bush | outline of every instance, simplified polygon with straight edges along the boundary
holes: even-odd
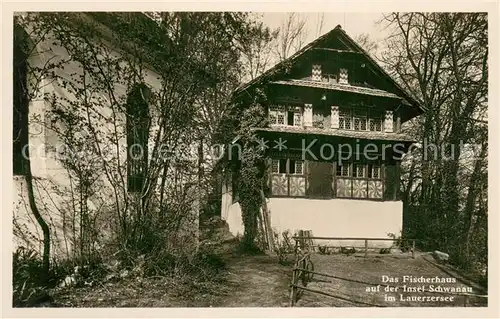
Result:
[[[211,252],[206,250],[199,250],[191,253],[180,251],[173,252],[166,250],[161,251],[144,257],[144,261],[137,264],[135,268],[142,268],[142,272],[144,276],[149,277],[159,276],[160,277],[192,277],[202,281],[210,281],[219,275],[222,271],[226,269],[226,264],[220,255]]]
[[[54,284],[59,284],[65,287],[71,286],[74,287],[80,287],[90,285],[90,286],[104,278],[109,271],[107,267],[104,264],[101,257],[96,255],[78,258],[71,260],[65,260],[61,262],[54,261],[52,264],[51,277],[53,278]],[[70,284],[67,283],[63,284],[62,281],[71,280]]]
[[[275,231],[273,232],[274,240],[274,251],[277,255],[279,264],[283,265],[287,265],[291,263],[291,260],[289,260],[289,257],[294,251],[293,247],[290,241],[290,232],[287,230],[280,234]]]
[[[13,307],[25,307],[33,306],[42,302],[51,300],[47,290],[47,283],[41,282],[43,268],[41,259],[37,252],[33,250],[25,249],[24,247],[20,247],[13,253]]]
[[[319,254],[324,255],[330,255],[331,252],[328,246],[324,245],[326,246],[319,245],[321,246],[318,246],[318,248]]]
[[[406,240],[404,240],[401,234],[399,236],[395,235],[397,234],[391,233],[386,234],[391,238],[395,240],[393,244],[393,246],[399,248],[402,252],[406,252],[411,251],[412,247],[411,249],[409,242]]]
[[[242,240],[240,240],[237,247],[236,252],[237,254],[252,255],[265,255],[264,251],[260,248],[254,243],[250,243],[246,241]]]

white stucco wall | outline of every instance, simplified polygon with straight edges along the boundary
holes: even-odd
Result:
[[[51,104],[42,97],[53,93],[59,98],[66,98],[70,101],[75,101],[75,95],[52,79],[45,79],[36,87],[28,87],[37,96],[29,104],[29,135],[31,168],[34,179],[34,189],[37,207],[51,229],[52,251],[54,256],[63,258],[71,254],[74,234],[70,224],[75,218],[75,212],[71,202],[71,196],[75,181],[70,178],[69,170],[64,167],[59,159],[63,144],[62,140],[58,134],[48,128],[48,117],[51,112]],[[125,114],[121,113],[117,114],[117,129],[105,121],[113,117],[107,92],[104,88],[102,91],[94,90],[91,94],[91,99],[98,102],[94,110],[102,115],[102,120],[96,120],[93,125],[97,128],[98,141],[105,155],[109,155],[111,167],[120,167],[122,176],[126,176],[126,155]],[[13,198],[14,242],[15,246],[22,246],[41,251],[43,235],[38,224],[32,215],[28,200],[26,184],[23,176],[13,176]],[[106,236],[110,227],[114,226],[117,218],[115,210],[116,202],[110,180],[103,174],[95,185],[99,188],[89,201],[88,205],[98,217],[100,236]],[[63,67],[55,70],[57,76],[71,81],[75,74],[82,74],[81,65],[71,60],[66,50],[59,46],[55,46],[50,38],[45,41],[38,43],[33,56],[28,62],[32,67],[43,67],[46,61],[68,60]],[[155,92],[162,87],[160,76],[150,69],[143,68],[143,82]],[[198,233],[198,202],[193,199],[193,218],[185,218],[190,223],[184,227],[196,237]],[[125,103],[128,87],[117,80],[115,84],[113,93],[120,103]],[[153,146],[152,140],[158,128],[157,111],[151,104],[150,115],[153,119],[150,133],[149,154],[151,154]],[[116,134],[120,137],[119,151],[107,140]],[[111,48],[109,54],[115,58],[119,58],[120,52]],[[114,162],[118,155],[121,160]],[[168,176],[167,183],[173,179]],[[109,149],[109,154],[104,150]]]
[[[268,204],[271,214],[271,222],[272,228],[279,232],[289,230],[292,234],[299,230],[311,230],[314,237],[388,238],[388,232],[399,236],[402,229],[403,208],[402,201],[374,201],[347,199],[337,199],[323,200],[299,198],[270,198]],[[241,217],[241,210],[238,203],[232,204],[231,193],[228,191],[223,192],[221,218],[226,220],[233,235],[242,234],[244,229]],[[355,241],[347,240],[337,241],[333,240],[321,241],[317,240],[318,244],[337,246],[364,246],[364,241]],[[392,241],[369,241],[369,247],[388,247],[392,246]]]

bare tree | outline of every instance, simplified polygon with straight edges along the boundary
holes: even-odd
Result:
[[[306,19],[299,16],[299,14],[294,12],[286,14],[288,15],[281,24],[278,30],[277,40],[276,45],[275,52],[279,60],[282,61],[286,59],[303,46],[308,33],[306,26]]]
[[[318,13],[318,22],[316,26],[316,38],[322,35],[324,24],[324,13]]]
[[[354,39],[356,42],[358,44],[368,53],[373,57],[371,58],[375,58],[377,51],[379,47],[377,42],[376,42],[366,33],[361,33]]]
[[[241,82],[246,82],[255,78],[258,76],[270,67],[273,59],[273,46],[276,45],[276,40],[279,33],[279,29],[271,31],[261,22],[255,24],[255,28],[256,34],[251,40],[242,47],[242,65],[243,65],[241,77]]]
[[[483,116],[487,107],[488,70],[487,15],[482,13],[444,13],[394,13],[384,17],[392,33],[388,40],[387,50],[382,57],[386,66],[412,94],[421,100],[426,112],[408,128],[419,138],[423,146],[432,143],[439,147],[437,156],[430,155],[423,150],[420,156],[411,157],[405,176],[403,197],[408,206],[419,207],[418,213],[414,211],[413,234],[426,240],[429,247],[449,250],[455,262],[465,267],[471,266],[475,260],[482,260],[482,267],[487,265],[484,261],[484,237],[478,234],[486,230],[477,223],[487,215],[483,201],[487,170],[487,131]],[[479,145],[476,160],[469,160],[466,153],[460,148],[462,144]],[[471,239],[482,240],[475,243]]]

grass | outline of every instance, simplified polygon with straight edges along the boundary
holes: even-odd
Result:
[[[121,279],[115,282],[108,282],[92,287],[87,287],[75,289],[57,290],[53,295],[53,301],[50,307],[244,307],[279,307],[286,306],[288,302],[288,286],[290,279],[290,268],[278,265],[276,257],[263,256],[227,256],[228,267],[225,273],[224,279],[207,282],[194,282],[186,278],[186,280],[163,277]]]
[[[407,256],[391,255],[369,255],[366,259],[362,256],[330,255],[323,255],[313,254],[312,259],[316,272],[330,274],[337,278],[328,278],[315,275],[312,282],[308,284],[308,288],[322,291],[338,296],[336,298],[305,292],[298,302],[296,306],[309,307],[451,307],[464,306],[464,296],[456,296],[453,301],[400,301],[400,292],[405,296],[452,296],[449,294],[441,294],[426,292],[402,292],[402,285],[413,286],[420,286],[425,285],[427,291],[429,284],[402,282],[403,276],[424,277],[432,278],[436,276],[450,278],[450,275],[426,261],[423,256],[418,256],[415,260]],[[468,306],[487,306],[486,299],[470,298]],[[457,279],[456,283],[433,284],[449,287],[461,287],[466,285]],[[398,283],[385,282],[381,279],[384,275],[399,279]],[[387,285],[394,287],[399,286],[398,291],[384,292]],[[376,287],[380,285],[380,292],[367,292],[367,287]],[[394,302],[385,298],[385,294],[396,297]]]
[[[287,307],[289,303],[289,286],[291,278],[291,267],[278,264],[277,257],[262,255],[252,255],[226,254],[224,258],[227,268],[222,274],[221,279],[208,282],[194,282],[188,278],[178,278],[174,281],[170,278],[161,277],[147,278],[128,278],[91,287],[58,291],[54,296],[52,307]],[[366,292],[366,287],[381,285],[381,290],[387,285],[381,282],[382,275],[402,278],[403,275],[431,277],[451,277],[449,275],[420,256],[415,259],[391,255],[369,255],[367,259],[362,256],[330,255],[313,254],[312,258],[316,272],[332,274],[338,278],[326,278],[315,275],[311,283],[307,287],[337,295],[338,299],[307,292],[303,293],[296,305],[300,307],[373,307],[378,306],[401,307],[463,306],[463,297],[458,297],[455,302],[436,302],[426,303],[393,301],[384,301],[384,292]],[[486,306],[485,299],[470,299],[470,306]],[[443,284],[443,286],[456,286],[465,285],[459,282],[455,284]],[[386,283],[392,286],[400,286],[404,283]],[[413,295],[429,295],[429,293],[413,293]]]

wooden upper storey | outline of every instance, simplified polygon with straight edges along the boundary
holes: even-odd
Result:
[[[233,98],[251,102],[257,88],[263,89],[267,97],[265,104],[268,111],[271,127],[264,130],[321,134],[372,139],[384,139],[410,141],[409,137],[400,134],[401,124],[424,112],[419,103],[402,88],[358,45],[338,26],[306,46],[291,57],[272,68],[259,77],[251,81],[236,91]]]

